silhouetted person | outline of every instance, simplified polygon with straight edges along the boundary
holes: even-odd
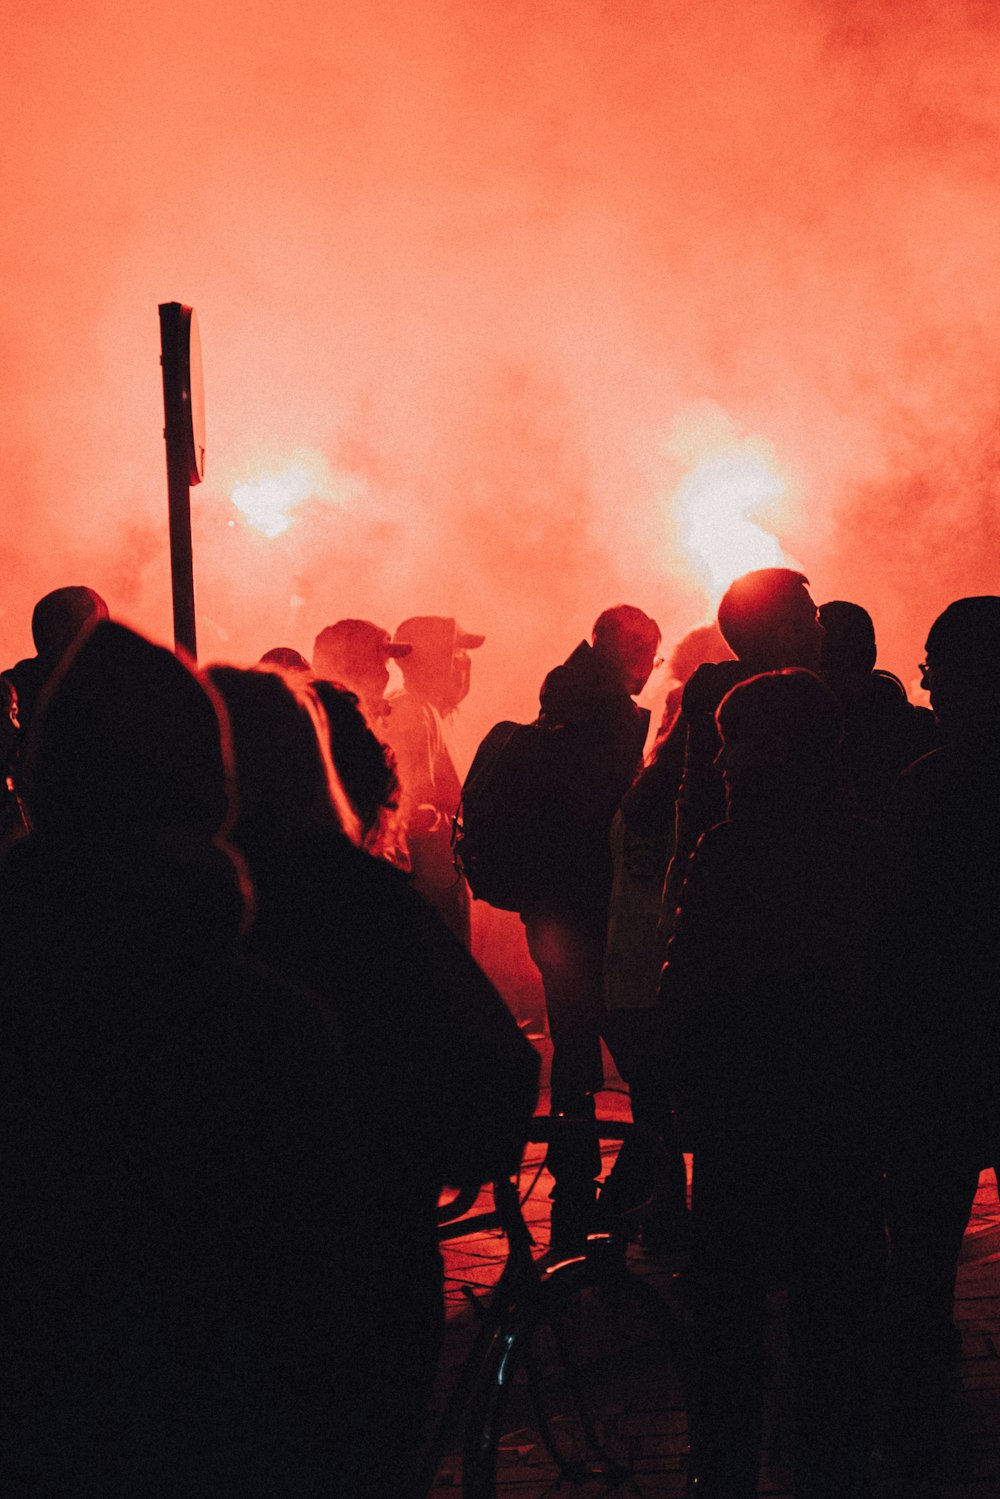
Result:
[[[18,698],[21,731],[26,731],[39,696],[48,678],[80,635],[99,620],[108,618],[108,608],[102,597],[89,587],[73,585],[59,588],[42,597],[34,607],[30,628],[37,655],[21,661],[2,673],[14,683]]]
[[[461,783],[449,746],[446,722],[470,692],[471,660],[467,652],[482,646],[485,636],[463,631],[452,617],[424,617],[409,618],[395,630],[395,642],[411,646],[410,652],[399,659],[405,687],[389,699],[390,714],[384,732],[396,756],[402,791],[402,814],[414,885],[466,947],[471,943],[470,898],[464,877],[455,868],[451,845],[453,822],[461,796]]]
[[[541,975],[552,1047],[551,1112],[593,1118],[593,1092],[603,1084],[601,1037],[605,1022],[603,966],[612,870],[609,836],[614,812],[640,764],[650,716],[632,700],[648,680],[661,634],[655,621],[634,606],[620,605],[602,612],[594,625],[591,642],[582,641],[563,664],[549,672],[540,690],[540,724],[551,733],[551,743],[543,778],[533,790],[544,835],[545,863],[532,877],[538,894],[521,913],[530,954]],[[596,1147],[571,1141],[550,1147],[546,1162],[554,1179],[551,1236],[555,1246],[575,1243],[592,1226],[600,1159]]]
[[[722,780],[714,761],[720,745],[714,715],[724,695],[736,684],[756,674],[788,668],[819,669],[822,637],[816,606],[808,591],[808,580],[801,574],[785,568],[766,568],[743,575],[731,584],[718,605],[717,626],[736,659],[701,665],[688,680],[683,693],[681,715],[657,752],[658,773],[650,773],[647,796],[659,791],[665,804],[676,789],[676,817],[672,854],[664,891],[664,922],[669,930],[687,861],[701,834],[724,816],[725,803]]]
[[[863,1499],[868,1492],[872,1369],[868,1349],[876,1326],[882,1241],[880,1157],[874,1130],[881,1018],[871,962],[885,922],[877,832],[845,809],[837,757],[842,715],[830,691],[810,672],[790,670],[755,677],[731,690],[717,710],[729,818],[705,833],[691,859],[661,982],[675,1107],[695,1154],[694,1246],[690,1272],[699,1364],[690,1410],[693,1469],[704,1499],[751,1499],[757,1493],[765,1300],[772,1284],[787,1282],[797,1408],[796,1499]]]
[[[841,756],[846,778],[854,793],[858,812],[876,818],[883,810],[892,785],[901,771],[939,743],[932,713],[911,704],[898,677],[876,666],[877,648],[873,621],[867,611],[857,604],[837,600],[820,605],[819,616],[823,629],[821,675],[839,700],[845,717]]]
[[[336,1491],[342,1464],[359,1465],[352,1360],[347,1351],[356,1308],[350,1291],[360,1253],[347,1089],[335,1030],[316,999],[236,955],[247,887],[221,836],[228,821],[230,777],[214,700],[180,660],[118,624],[102,621],[63,662],[36,709],[24,763],[24,790],[33,832],[10,849],[0,869],[0,946],[3,952],[0,1064],[4,1135],[0,1149],[3,1401],[0,1410],[0,1492],[32,1499],[201,1498],[206,1495],[319,1499]]]
[[[662,1140],[664,1155],[655,1202],[639,1228],[644,1248],[669,1252],[683,1248],[688,1236],[686,1169],[673,1125],[665,1078],[666,1056],[658,983],[665,954],[661,920],[664,881],[673,844],[676,792],[683,766],[683,737],[675,735],[670,753],[663,748],[679,717],[684,684],[701,664],[729,659],[732,655],[715,623],[692,630],[676,645],[668,668],[676,684],[667,695],[656,743],[612,822],[611,843],[614,870],[605,958],[606,1038],[611,1046],[615,1062],[629,1086],[633,1118],[652,1128]]]
[[[961,1243],[981,1169],[995,1164],[1000,1154],[1000,957],[997,934],[1000,905],[1000,596],[979,596],[956,600],[936,619],[928,635],[923,675],[945,743],[904,772],[893,791],[886,818],[899,901],[894,934],[896,1105],[887,1172],[887,1214],[890,1238],[890,1326],[896,1358],[893,1409],[898,1419],[897,1454],[907,1492],[934,1493],[940,1476],[943,1416],[947,1408],[954,1335],[952,1325],[955,1274]]]
[[[314,643],[313,664],[316,677],[342,684],[357,695],[370,722],[382,731],[385,727],[381,722],[390,712],[385,696],[389,682],[388,659],[400,660],[409,655],[411,648],[408,644],[392,640],[389,631],[366,620],[343,619],[321,630]]]
[[[5,757],[5,778],[10,781],[5,816],[8,831],[16,831],[21,820],[18,807],[19,753],[39,697],[47,681],[72,645],[97,621],[108,617],[107,604],[94,590],[81,585],[62,587],[42,597],[34,607],[30,626],[37,655],[22,660],[3,672],[3,677],[12,684],[16,699],[18,732]]]
[[[317,990],[342,1029],[349,1068],[363,1102],[358,1158],[364,1172],[367,1252],[364,1278],[357,1287],[358,1331],[351,1354],[368,1397],[362,1419],[367,1469],[345,1493],[389,1499],[409,1492],[407,1480],[437,1358],[443,1311],[435,1208],[443,1185],[473,1186],[517,1167],[526,1122],[536,1100],[538,1058],[479,967],[399,871],[365,853],[345,838],[329,791],[334,777],[313,704],[273,674],[214,666],[209,675],[230,709],[242,810],[233,836],[248,862],[258,897],[250,946],[259,956]]]
[[[312,667],[309,661],[293,648],[285,646],[270,648],[260,659],[259,665],[274,667],[282,671],[288,672],[295,676],[309,676],[312,672]]]

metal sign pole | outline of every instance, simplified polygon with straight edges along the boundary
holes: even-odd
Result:
[[[159,305],[168,489],[170,554],[175,646],[186,651],[193,661],[197,656],[190,502],[190,486],[201,481],[204,471],[204,418],[200,347],[194,310],[177,302]]]

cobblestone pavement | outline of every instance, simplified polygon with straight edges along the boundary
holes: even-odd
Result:
[[[1000,1499],[1000,1212],[993,1172],[984,1173],[965,1243],[956,1296],[956,1321],[961,1333],[961,1351],[951,1424],[949,1479],[942,1499]],[[649,1398],[636,1403],[630,1417],[630,1448],[638,1484],[609,1484],[605,1479],[555,1486],[541,1474],[544,1456],[524,1432],[513,1431],[500,1445],[498,1499],[546,1499],[550,1496],[645,1496],[649,1499],[684,1499],[686,1432],[682,1414],[662,1408],[664,1402],[651,1390]],[[435,1399],[440,1408],[452,1387],[475,1334],[476,1321],[469,1299],[490,1289],[502,1267],[505,1244],[500,1234],[488,1233],[455,1240],[444,1247],[447,1324],[444,1350]],[[771,1305],[772,1336],[764,1448],[758,1493],[771,1499],[791,1499],[787,1369],[782,1355],[781,1296],[776,1296]],[[549,1178],[541,1167],[545,1147],[529,1147],[524,1182],[540,1171],[538,1182],[526,1205],[524,1213],[541,1252],[547,1244]],[[675,1268],[629,1248],[631,1269],[667,1292]],[[442,1463],[432,1493],[439,1499],[460,1494],[461,1458],[455,1450]],[[629,1118],[627,1100],[623,1092],[608,1092],[600,1098],[600,1112],[607,1117]],[[532,1037],[544,1054],[548,1049],[543,1037]],[[608,1146],[608,1164],[615,1149]]]

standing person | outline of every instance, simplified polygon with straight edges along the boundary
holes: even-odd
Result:
[[[225,841],[232,778],[214,698],[178,658],[115,622],[102,621],[60,667],[37,707],[24,760],[24,792],[33,832],[11,847],[0,869],[0,946],[3,952],[0,1063],[0,1236],[3,1400],[0,1412],[0,1491],[14,1499],[107,1499],[111,1494],[146,1499],[317,1499],[337,1491],[340,1472],[364,1462],[355,1445],[359,1408],[350,1353],[361,1243],[348,1088],[336,1029],[315,998],[237,955],[249,887]]]
[[[335,777],[325,746],[326,726],[311,699],[271,673],[217,666],[209,674],[230,711],[242,811],[232,834],[249,866],[257,897],[256,919],[248,942],[257,955],[316,991],[343,1031],[347,1063],[365,1108],[356,1154],[363,1171],[368,1245],[363,1277],[357,1284],[359,1337],[351,1351],[359,1385],[367,1394],[358,1423],[367,1465],[344,1490],[353,1499],[394,1499],[405,1492],[434,1372],[443,1321],[442,1274],[435,1213],[442,1186],[473,1187],[515,1169],[537,1090],[538,1058],[488,979],[401,872],[361,851],[346,837],[330,792]]]
[[[390,680],[387,662],[392,659],[399,661],[410,654],[411,646],[391,640],[389,631],[367,620],[342,619],[324,628],[316,637],[313,654],[313,669],[317,678],[341,684],[357,695],[371,724],[383,733],[390,710],[385,696]]]
[[[87,629],[99,620],[108,618],[108,605],[95,590],[83,585],[72,585],[59,588],[43,596],[36,604],[32,613],[31,628],[36,655],[22,660],[2,673],[13,683],[17,695],[21,730],[26,731],[42,689],[68,650]]]
[[[466,947],[471,945],[470,896],[464,877],[456,870],[452,852],[453,823],[461,796],[461,782],[448,744],[447,721],[467,696],[471,685],[471,662],[468,652],[483,645],[485,636],[462,630],[453,617],[422,617],[407,619],[395,631],[395,642],[411,648],[399,659],[405,687],[390,697],[386,736],[396,756],[402,791],[401,811],[414,885]]]
[[[541,975],[552,1047],[551,1113],[585,1118],[594,1116],[593,1092],[603,1084],[601,1038],[605,1023],[604,958],[612,875],[610,831],[615,811],[641,763],[650,714],[632,701],[649,680],[661,634],[656,622],[633,605],[618,605],[603,612],[594,624],[591,642],[582,641],[563,664],[548,672],[540,692],[540,726],[547,731],[548,754],[538,760],[542,780],[530,790],[544,834],[540,867],[531,873],[536,893],[522,912],[529,952]],[[549,1148],[547,1163],[553,1177],[551,1239],[554,1247],[573,1245],[592,1227],[600,1158],[595,1145],[570,1141]]]
[[[900,1492],[932,1496],[939,1492],[954,1345],[953,1300],[958,1257],[981,1169],[1000,1160],[1000,688],[1000,596],[978,596],[956,600],[936,619],[928,634],[922,675],[945,742],[902,773],[891,796],[886,818],[899,901],[893,926],[895,1106],[887,1166],[887,1218],[890,1242],[890,1327],[896,1380],[893,1389]]]
[[[760,673],[796,667],[819,671],[823,636],[816,605],[808,590],[808,579],[800,573],[784,568],[767,568],[744,574],[730,585],[720,602],[717,617],[720,632],[735,656],[734,660],[703,664],[692,674],[683,691],[681,715],[658,749],[655,765],[650,768],[644,800],[659,794],[668,801],[676,795],[676,813],[672,856],[665,881],[663,920],[669,931],[689,857],[702,833],[725,816],[725,796],[721,775],[715,763],[720,744],[714,715],[724,695],[738,683]]]
[[[862,606],[841,599],[820,604],[819,616],[823,629],[821,676],[840,701],[845,722],[841,753],[845,776],[855,796],[857,809],[862,815],[875,818],[882,814],[896,776],[921,756],[938,746],[940,736],[930,710],[910,704],[902,684],[893,674],[877,667],[877,648],[873,619]]]
[[[680,714],[683,687],[701,664],[726,660],[732,656],[716,624],[691,630],[675,647],[667,668],[677,685],[668,693],[653,752],[625,796],[610,828],[614,870],[605,957],[606,1042],[629,1089],[633,1119],[653,1129],[664,1148],[654,1204],[638,1230],[644,1249],[671,1252],[685,1245],[688,1235],[686,1167],[672,1118],[665,1080],[665,1040],[657,986],[664,956],[661,920],[664,881],[672,849],[676,792],[683,766],[683,740],[678,733],[672,740],[673,764],[663,747]]]
[[[84,585],[72,585],[59,588],[43,596],[36,604],[32,613],[31,628],[36,654],[3,671],[2,676],[13,692],[16,710],[13,742],[4,746],[4,786],[0,791],[3,821],[0,831],[17,830],[24,822],[18,805],[19,787],[19,751],[25,737],[36,705],[45,685],[71,647],[99,620],[108,618],[108,606],[97,592]]]
[[[689,1276],[699,1358],[690,1412],[694,1490],[705,1499],[755,1499],[760,1455],[764,1308],[770,1285],[787,1283],[797,1411],[796,1499],[864,1499],[868,1495],[873,1373],[869,1353],[877,1320],[882,1247],[881,1160],[875,1129],[882,1086],[879,1058],[884,1026],[874,960],[886,925],[882,848],[874,826],[852,816],[841,791],[839,765],[840,710],[832,694],[811,672],[790,670],[754,676],[728,693],[716,713],[729,816],[704,834],[691,858],[661,982],[673,1103],[695,1154],[694,1242]]]

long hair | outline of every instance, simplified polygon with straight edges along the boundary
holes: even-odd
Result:
[[[314,696],[292,684],[279,671],[218,665],[208,668],[207,677],[224,702],[230,722],[236,766],[238,810],[236,836],[249,827],[261,826],[281,835],[321,827],[341,829],[355,844],[360,841],[360,823],[335,769],[329,749],[329,729],[322,707]]]

